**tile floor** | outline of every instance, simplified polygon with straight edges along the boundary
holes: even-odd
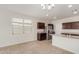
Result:
[[[0,54],[73,54],[71,52],[64,50],[54,46],[52,46],[52,44],[51,40],[45,40],[43,41],[34,41],[26,43],[19,44],[15,45],[2,48],[0,48]]]

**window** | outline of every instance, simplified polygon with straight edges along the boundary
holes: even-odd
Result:
[[[22,19],[16,18],[12,18],[12,33],[15,34],[19,34],[26,33],[26,31],[28,31],[33,28],[31,27],[32,25],[32,21],[28,19]]]

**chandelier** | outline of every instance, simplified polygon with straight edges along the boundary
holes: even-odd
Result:
[[[42,9],[46,9],[50,10],[50,9],[54,8],[55,5],[53,4],[41,4]]]
[[[46,9],[49,10],[53,8],[54,8],[55,5],[53,4],[55,3],[54,0],[42,0],[42,4],[41,5],[42,9]]]

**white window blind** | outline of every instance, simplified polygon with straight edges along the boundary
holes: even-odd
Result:
[[[22,19],[16,18],[12,18],[12,34],[15,35],[26,34],[30,32],[31,30],[32,32],[32,21],[28,19]]]

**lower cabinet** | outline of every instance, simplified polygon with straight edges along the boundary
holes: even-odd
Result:
[[[73,53],[78,53],[79,55],[79,39],[77,38],[65,37],[66,36],[56,35],[52,35],[52,45],[55,46],[59,47],[60,48],[64,49]]]
[[[41,41],[42,40],[46,40],[46,33],[37,33],[37,40]]]

